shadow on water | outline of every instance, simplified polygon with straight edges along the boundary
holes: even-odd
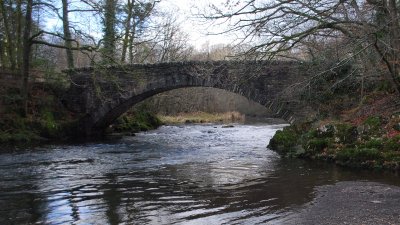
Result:
[[[335,183],[339,181],[364,180],[400,185],[396,177],[362,171],[356,172],[339,168],[332,165],[298,160],[282,159],[273,152],[265,148],[268,140],[280,126],[238,125],[233,128],[225,129],[211,125],[191,125],[182,127],[163,127],[159,130],[124,139],[119,142],[104,144],[98,143],[82,145],[50,147],[35,151],[12,153],[0,155],[0,171],[3,175],[0,179],[0,224],[68,224],[72,223],[87,224],[254,224],[276,223],[295,212],[303,205],[313,200],[316,187]]]

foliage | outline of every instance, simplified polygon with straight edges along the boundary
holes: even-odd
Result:
[[[15,107],[20,100],[19,94],[15,93],[13,88],[8,89],[3,97],[4,106],[4,110],[1,114],[0,125],[0,144],[4,144],[23,145],[41,142],[52,139],[62,140],[70,136],[69,123],[73,123],[74,119],[59,102],[53,91],[47,87],[43,87],[33,86],[32,89],[29,104],[29,111],[30,113],[28,117],[24,117],[20,111],[20,107]]]
[[[358,133],[356,127],[346,123],[338,123],[340,124],[335,124],[335,137],[337,137],[338,138],[340,142],[347,144],[353,143],[356,141]]]
[[[369,148],[382,149],[384,145],[384,141],[380,139],[372,139],[370,140],[365,142],[364,146],[366,147],[364,148]]]
[[[307,151],[308,155],[309,153],[316,154],[314,153],[319,153],[326,149],[330,144],[331,142],[331,140],[327,138],[314,138],[310,140],[305,144],[306,153]]]
[[[383,159],[382,153],[378,150],[373,148],[344,148],[337,153],[336,157],[338,161],[350,163],[359,162],[364,162],[370,160],[375,160],[379,161],[379,160]]]
[[[153,114],[146,111],[135,111],[131,114],[124,115],[117,119],[115,123],[112,127],[112,132],[124,133],[128,134],[129,133],[133,133],[141,131],[147,131],[153,129],[155,129],[161,125],[162,125],[162,122]]]
[[[378,116],[372,116],[368,117],[364,122],[364,126],[365,125],[369,126],[370,129],[375,130],[379,129],[381,124],[381,118]]]
[[[398,135],[391,138],[386,138],[384,143],[383,145],[383,149],[386,151],[393,151],[400,152],[400,135]]]

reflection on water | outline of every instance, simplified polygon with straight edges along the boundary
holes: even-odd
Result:
[[[0,224],[202,224],[274,224],[285,223],[285,219],[314,197],[314,187],[344,180],[377,180],[364,174],[347,172],[325,164],[318,164],[302,161],[281,159],[278,155],[265,147],[271,137],[283,125],[238,125],[233,128],[224,128],[214,125],[190,125],[180,127],[166,126],[154,131],[140,134],[135,137],[128,137],[115,143],[102,144],[98,143],[74,146],[51,146],[30,151],[0,155]]]

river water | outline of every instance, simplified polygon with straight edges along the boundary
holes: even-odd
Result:
[[[315,197],[315,188],[341,181],[372,181],[397,185],[398,178],[369,172],[357,172],[341,169],[331,165],[290,159],[282,159],[274,152],[265,147],[277,129],[281,129],[284,125],[255,124],[251,125],[236,125],[230,128],[210,124],[206,125],[164,126],[156,130],[112,142],[49,146],[11,153],[0,154],[0,224],[208,224],[284,224]]]

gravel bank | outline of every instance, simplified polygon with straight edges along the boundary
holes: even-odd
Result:
[[[316,198],[297,213],[287,220],[282,223],[286,224],[308,224],[306,225],[336,224],[367,225],[400,224],[400,187],[370,182],[340,182],[333,185],[324,186],[316,188]]]

